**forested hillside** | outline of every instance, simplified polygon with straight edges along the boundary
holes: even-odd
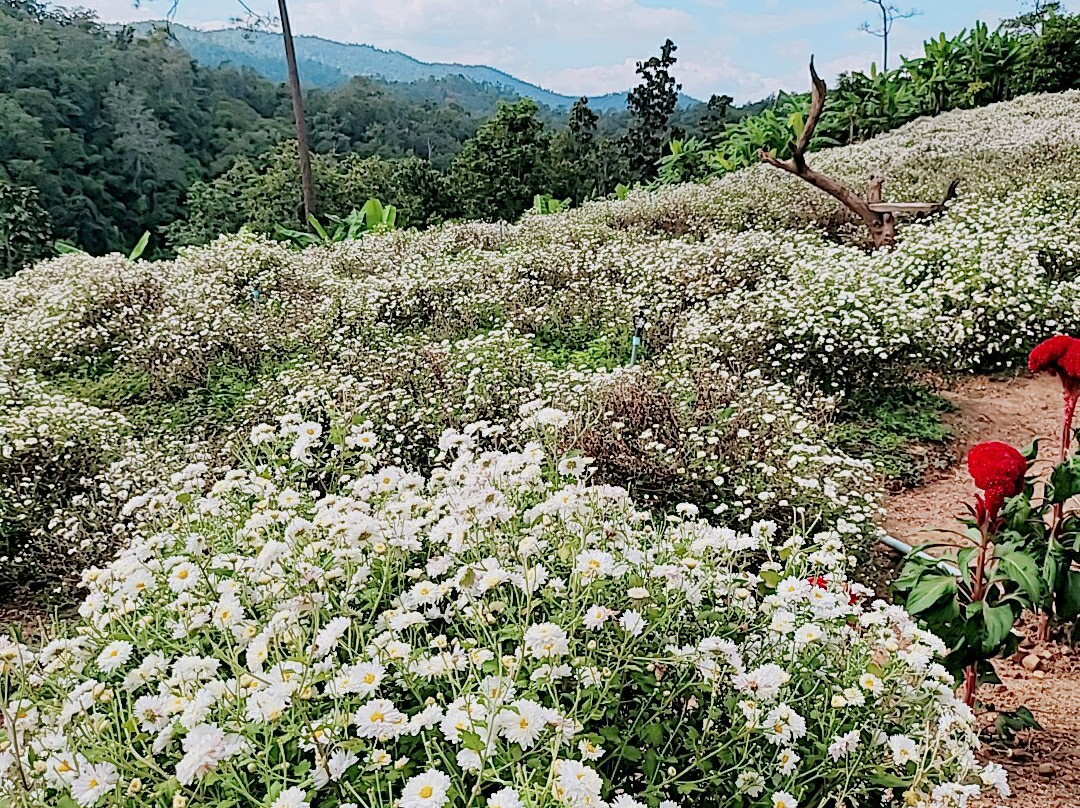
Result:
[[[317,37],[299,36],[296,40],[297,59],[306,83],[319,87],[331,87],[345,83],[354,76],[370,77],[398,83],[412,83],[444,78],[464,78],[470,83],[490,88],[503,96],[530,98],[541,105],[566,111],[578,99],[545,89],[488,66],[436,63],[428,63],[399,52],[379,49],[369,45],[341,43]],[[144,33],[167,27],[179,45],[201,64],[212,66],[227,64],[237,67],[250,67],[265,77],[280,82],[287,76],[281,34],[267,31],[247,31],[236,28],[206,31],[161,21],[133,25],[137,32]],[[621,111],[625,109],[625,91],[589,98],[590,105],[599,111]],[[687,98],[683,103],[692,104],[694,99]]]
[[[28,262],[53,253],[61,241],[94,254],[128,250],[149,231],[149,255],[174,255],[175,249],[245,227],[272,236],[310,226],[302,217],[291,112],[284,88],[243,67],[198,65],[165,30],[138,36],[130,29],[106,30],[83,13],[49,9],[29,0],[5,0],[0,9],[0,274],[10,274]],[[451,219],[514,220],[535,204],[546,210],[624,192],[627,187],[707,180],[756,163],[762,149],[783,160],[807,115],[810,95],[798,93],[737,110],[728,96],[715,95],[706,106],[680,107],[677,46],[669,41],[638,67],[640,84],[626,97],[626,112],[601,114],[580,98],[568,111],[541,107],[528,98],[506,103],[506,88],[472,81],[459,75],[393,84],[358,75],[334,88],[307,90],[307,120],[315,155],[316,212],[323,223],[345,217],[372,197],[395,207],[397,227],[425,226]],[[1027,93],[1080,87],[1080,19],[1049,3],[1037,14],[1021,16],[995,31],[980,23],[951,37],[941,34],[894,71],[845,74],[832,94],[810,149],[860,141],[924,115],[1002,101]]]

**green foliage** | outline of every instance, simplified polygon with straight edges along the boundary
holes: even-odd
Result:
[[[36,188],[13,186],[0,181],[0,278],[9,276],[23,267],[49,254],[49,247],[51,231],[48,215],[39,202],[39,193]]]
[[[329,231],[313,216],[309,217],[309,224],[313,232],[296,231],[279,225],[275,228],[277,234],[291,241],[300,249],[318,244],[325,245],[358,239],[368,232],[387,232],[394,229],[397,216],[396,208],[392,205],[383,205],[379,200],[372,198],[360,209],[354,209],[345,217],[330,215],[328,218],[334,229]]]
[[[1019,637],[1012,630],[1016,619],[1040,599],[1041,591],[1037,568],[1032,558],[1012,545],[998,546],[983,582],[985,592],[976,592],[976,566],[977,544],[960,550],[956,557],[959,575],[946,563],[930,556],[911,555],[893,586],[905,608],[945,642],[950,650],[944,664],[957,676],[965,669],[973,667],[983,681],[993,681],[993,670],[989,660],[1013,654],[1018,647]],[[972,541],[978,541],[977,531],[971,527]]]
[[[150,232],[146,231],[132,249],[128,253],[128,260],[135,261],[141,257],[145,251],[149,243],[151,236]]]
[[[1014,711],[1002,711],[997,714],[994,724],[994,733],[996,740],[1008,747],[1014,747],[1017,734],[1022,731],[1029,730],[1042,730],[1043,728],[1028,708],[1022,706]]]
[[[196,182],[188,197],[189,211],[186,220],[177,222],[165,230],[171,242],[178,245],[206,243],[222,233],[238,231],[243,226],[260,233],[277,234],[279,226],[294,231],[302,222],[302,203],[294,141],[280,145],[256,161],[241,160],[224,175],[208,183]],[[397,159],[365,158],[352,154],[341,157],[315,154],[311,163],[321,216],[334,223],[349,216],[358,199],[383,199],[396,211],[393,226],[410,227],[436,223],[452,211],[444,178],[426,162],[414,157]]]
[[[501,104],[494,118],[482,125],[473,138],[468,141],[454,162],[449,174],[452,193],[459,200],[461,212],[468,218],[513,221],[529,208],[536,193],[549,187],[551,178],[550,165],[551,138],[538,116],[538,108],[534,101],[526,99],[513,104]]]
[[[1042,25],[1040,34],[1032,45],[1028,62],[1030,89],[1035,92],[1056,92],[1080,88],[1080,15],[1067,16],[1052,12]]]
[[[924,43],[922,55],[905,60],[899,69],[882,71],[872,64],[868,73],[854,72],[842,75],[828,96],[825,112],[810,149],[862,141],[898,127],[918,117],[1008,100],[1028,92],[1056,92],[1080,86],[1080,15],[1064,15],[1059,4],[1049,3],[1039,16],[1026,15],[992,30],[982,21],[950,38],[944,33]],[[781,95],[773,105],[732,125],[710,125],[706,140],[712,150],[695,147],[693,154],[686,154],[687,141],[661,160],[660,182],[675,183],[721,175],[758,163],[761,149],[789,158],[789,143],[802,126],[809,103],[808,95]],[[727,110],[720,97],[713,106]]]
[[[841,407],[838,422],[833,428],[832,434],[837,446],[847,452],[872,461],[877,469],[889,482],[909,487],[921,484],[936,460],[935,448],[941,449],[951,439],[951,432],[942,420],[942,415],[954,408],[949,401],[924,388],[907,386],[877,389],[865,395],[846,400]]]
[[[670,153],[659,161],[660,171],[658,180],[663,184],[696,181],[738,170],[759,163],[761,151],[770,152],[783,159],[790,157],[790,145],[802,130],[810,107],[810,96],[781,94],[772,105],[756,115],[747,117],[726,127],[718,139],[711,142],[696,138],[672,141],[669,145]],[[816,134],[810,145],[811,150],[837,144],[837,140],[822,134]]]
[[[561,212],[572,207],[572,200],[568,198],[561,200],[555,198],[548,194],[539,194],[534,197],[533,212],[540,215],[547,215]]]
[[[599,130],[599,116],[590,109],[587,98],[580,98],[572,109],[565,128],[555,133],[552,139],[550,160],[552,191],[560,197],[566,197],[578,203],[606,195],[617,182],[627,174],[627,161],[619,150],[617,142],[610,136],[603,136]]]
[[[661,158],[659,162],[659,181],[663,184],[673,184],[692,180],[705,175],[708,167],[709,152],[706,141],[693,137],[686,140],[673,140],[669,145],[670,153]]]
[[[412,156],[422,158],[440,171],[446,170],[467,139],[472,136],[488,111],[469,113],[451,98],[439,103],[410,97],[402,85],[390,85],[372,78],[355,77],[344,85],[330,90],[310,90],[306,103],[313,148],[320,153],[356,154],[362,157],[402,158]]]
[[[1038,610],[1048,621],[1051,616],[1065,623],[1080,618],[1080,574],[1073,569],[1080,560],[1080,514],[1068,511],[1065,505],[1080,493],[1080,454],[1057,463],[1039,497],[1032,481],[1006,503],[999,519],[980,503],[964,534],[971,544],[951,554],[955,569],[935,558],[916,555],[909,557],[895,586],[907,609],[945,641],[951,650],[945,662],[954,672],[967,668],[969,701],[978,677],[993,682],[992,659],[1015,653],[1020,638],[1012,631],[1016,619],[1026,610]],[[1038,442],[1023,452],[1030,466],[1038,460]],[[1001,729],[1005,733],[1020,728],[1007,723]]]
[[[252,96],[280,97],[279,91],[267,82],[248,76],[240,79],[234,70],[195,68],[185,53],[159,37],[136,39],[127,32],[108,33],[83,12],[53,11],[32,3],[0,4],[0,159],[0,181],[38,190],[38,203],[46,211],[55,236],[97,253],[118,251],[135,242],[145,230],[154,231],[182,215],[185,191],[194,179],[208,176],[217,162],[260,151],[288,130],[272,119],[279,101],[264,104]]]

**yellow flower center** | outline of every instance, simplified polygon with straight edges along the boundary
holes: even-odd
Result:
[[[433,788],[430,786],[423,786],[419,792],[419,796],[423,799],[427,799],[431,797],[433,793]]]

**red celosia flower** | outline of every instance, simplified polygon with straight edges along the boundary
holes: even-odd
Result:
[[[1048,371],[1059,376],[1068,395],[1077,396],[1080,392],[1080,339],[1062,335],[1045,340],[1034,348],[1029,355],[1028,367],[1031,372]]]
[[[1041,343],[1034,348],[1029,356],[1028,368],[1032,372],[1048,371],[1058,376],[1062,382],[1064,393],[1064,412],[1061,448],[1059,458],[1062,463],[1069,455],[1073,434],[1073,423],[1080,395],[1080,339],[1068,336],[1055,336]]]
[[[977,487],[986,493],[984,498],[977,498],[978,507],[977,516],[980,522],[988,516],[991,522],[995,520],[1006,499],[1015,496],[1024,490],[1028,463],[1021,453],[1011,446],[1000,442],[989,442],[974,446],[970,451],[968,457],[968,469]]]

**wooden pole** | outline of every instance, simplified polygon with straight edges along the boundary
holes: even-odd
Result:
[[[316,205],[312,173],[309,141],[300,82],[293,38],[285,0],[278,0],[278,5],[284,40],[288,73],[288,81],[291,93],[297,139],[303,199],[305,225],[316,212]]]

